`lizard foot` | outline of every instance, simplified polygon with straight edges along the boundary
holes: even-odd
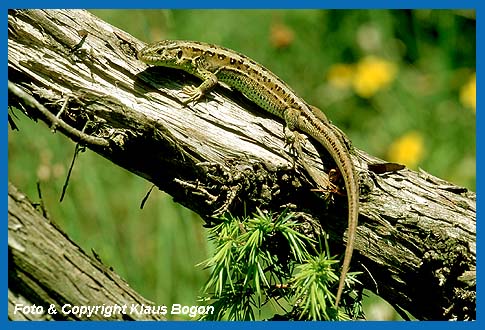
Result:
[[[196,103],[197,102],[201,99],[204,94],[200,88],[190,85],[188,86],[184,86],[182,90],[183,92],[184,93],[190,97],[182,103],[184,103],[184,105],[186,105],[192,102]]]
[[[285,148],[289,146],[290,154],[291,154],[295,156],[301,156],[302,152],[301,146],[305,141],[305,137],[301,134],[295,131],[290,130],[287,128],[285,128]]]

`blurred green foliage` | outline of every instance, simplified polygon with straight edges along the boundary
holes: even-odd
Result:
[[[328,117],[348,134],[354,145],[376,156],[392,161],[401,161],[400,155],[405,155],[408,166],[420,167],[436,176],[475,190],[475,109],[473,104],[475,93],[476,12],[457,10],[351,10],[92,10],[94,14],[147,42],[168,39],[198,40],[222,45],[246,54],[276,73],[310,103],[324,110]],[[172,202],[169,196],[154,190],[142,211],[138,206],[150,187],[150,183],[114,165],[90,151],[81,154],[75,166],[65,200],[58,202],[63,183],[74,149],[74,144],[59,134],[52,135],[43,123],[35,124],[17,112],[20,131],[9,131],[9,180],[37,201],[36,180],[41,182],[44,202],[53,219],[86,251],[95,250],[106,264],[110,265],[141,293],[158,304],[194,304],[209,273],[193,266],[207,257],[211,250],[201,221],[196,215]],[[364,59],[370,56],[389,65],[388,80],[368,96],[360,95],[352,80],[367,73]],[[395,316],[369,304],[366,313],[369,318],[388,319]],[[335,72],[347,72],[351,78],[335,85]]]

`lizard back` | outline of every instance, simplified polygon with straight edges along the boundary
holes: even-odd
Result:
[[[202,79],[206,78],[201,72],[201,68],[215,74],[220,81],[241,92],[252,101],[264,109],[279,117],[283,118],[284,111],[289,107],[300,110],[309,109],[308,104],[302,99],[281,79],[263,66],[244,55],[226,48],[196,41],[166,40],[154,44],[142,50],[139,54],[139,59],[148,64],[163,66],[181,69]]]

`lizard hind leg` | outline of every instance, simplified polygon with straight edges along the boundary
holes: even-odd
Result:
[[[303,155],[302,151],[301,146],[305,139],[300,133],[296,131],[296,127],[299,115],[299,111],[295,109],[289,108],[284,111],[283,118],[285,121],[286,125],[284,129],[285,138],[286,142],[285,147],[290,146],[290,151],[295,155],[302,157]]]
[[[301,146],[305,139],[303,135],[296,131],[292,130],[287,127],[284,128],[285,142],[285,147],[289,147],[290,151],[290,154],[297,156],[301,154]]]
[[[299,159],[305,170],[316,185],[318,191],[326,191],[333,186],[329,180],[318,172],[313,166],[309,164],[308,158],[303,151],[302,146],[306,141],[306,137],[298,132],[290,130],[287,126],[285,129],[286,146],[289,146],[291,154]],[[293,169],[296,170],[296,162],[294,157],[293,160]]]

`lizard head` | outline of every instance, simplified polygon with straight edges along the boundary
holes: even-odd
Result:
[[[171,67],[179,67],[181,63],[185,61],[184,50],[180,41],[166,40],[153,44],[149,45],[138,52],[138,58],[142,61],[147,64],[153,65],[157,65]]]

